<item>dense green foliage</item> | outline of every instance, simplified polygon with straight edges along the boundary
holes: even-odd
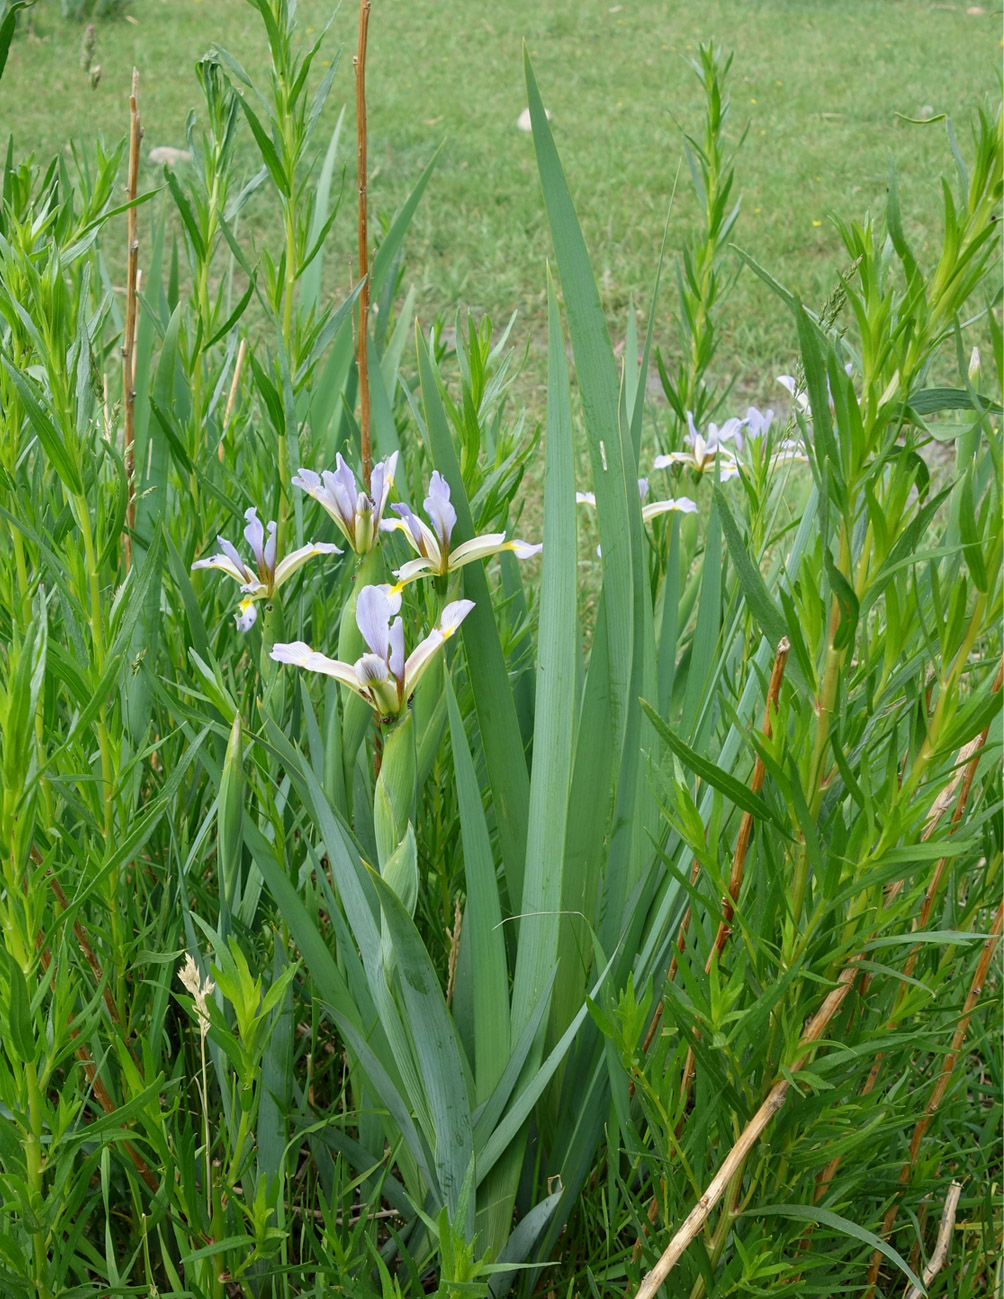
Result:
[[[203,102],[189,129],[193,162],[140,195],[143,279],[133,340],[105,256],[126,220],[117,187],[124,151],[82,147],[42,168],[7,149],[0,206],[0,576],[0,1003],[0,1285],[11,1295],[303,1296],[648,1295],[900,1293],[928,1264],[949,1183],[963,1181],[954,1239],[929,1293],[985,1294],[998,1255],[1002,1052],[994,1027],[1001,913],[1002,334],[1000,324],[1001,109],[985,106],[926,199],[942,211],[939,248],[918,251],[904,225],[894,168],[883,215],[838,225],[850,268],[824,304],[806,304],[748,255],[732,249],[735,147],[727,135],[730,62],[705,45],[693,65],[706,107],[686,146],[701,218],[639,336],[631,313],[618,368],[582,234],[529,60],[524,72],[554,269],[547,277],[546,421],[541,431],[511,410],[514,363],[486,320],[460,331],[455,350],[420,325],[401,258],[435,161],[382,233],[370,270],[371,319],[359,323],[355,292],[333,299],[328,235],[335,221],[342,124],[317,138],[335,70],[287,0],[250,0],[269,62],[263,78],[217,47],[196,66]],[[734,411],[712,363],[737,256],[790,314],[801,347],[786,418]],[[361,459],[355,332],[368,329],[375,477],[339,496]],[[542,448],[541,534],[515,543],[531,460]],[[271,239],[257,243],[241,222],[250,199],[272,204]],[[678,317],[676,358],[655,368],[666,302]],[[668,400],[649,405],[653,366]]]

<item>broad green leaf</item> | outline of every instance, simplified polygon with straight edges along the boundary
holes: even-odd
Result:
[[[496,1087],[510,1055],[508,972],[494,860],[475,770],[452,685],[447,675],[444,679],[447,702],[462,835],[467,903],[463,926],[470,942],[473,990],[475,1105],[485,1102]]]
[[[420,933],[395,893],[377,874],[373,876],[394,945],[404,1005],[425,1089],[435,1134],[434,1158],[438,1182],[451,1218],[456,1217],[462,1184],[473,1154],[471,1115],[457,1037],[439,981]],[[473,1229],[474,1202],[469,1203],[468,1236]]]
[[[514,978],[512,1034],[518,1036],[556,960],[562,902],[562,883],[575,722],[576,646],[576,530],[571,411],[565,346],[553,285],[548,282],[549,358],[544,509],[544,543],[541,578],[539,648],[526,870],[524,875],[518,950]]]
[[[521,910],[529,799],[529,781],[514,701],[496,624],[489,587],[481,563],[473,563],[463,568],[463,593],[476,604],[460,628],[468,664],[499,834],[510,908]],[[471,512],[428,350],[421,335],[417,334],[419,370],[426,425],[436,467],[448,482],[457,519],[455,538],[458,543],[475,536]]]
[[[623,744],[634,654],[633,639],[643,588],[641,565],[641,509],[629,431],[622,428],[617,370],[588,255],[527,53],[524,47],[524,68],[535,151],[564,299],[588,439],[600,541],[608,645],[611,735],[615,767]]]

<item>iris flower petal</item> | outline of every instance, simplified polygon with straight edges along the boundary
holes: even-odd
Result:
[[[195,561],[192,565],[192,569],[212,568],[224,572],[242,585],[255,577],[241,562],[239,567],[228,554],[214,554]]]
[[[257,516],[257,507],[251,506],[246,510],[244,515],[247,525],[244,530],[244,536],[253,554],[260,573],[265,573],[265,558],[264,551],[265,533],[262,523]]]
[[[286,556],[275,569],[274,585],[276,589],[313,556],[344,553],[341,549],[332,543],[315,543],[311,542]]]
[[[661,514],[672,512],[693,513],[697,511],[697,504],[689,498],[681,497],[668,499],[647,504],[642,509],[643,520],[647,522]]]
[[[353,665],[326,656],[314,650],[303,641],[274,644],[270,652],[270,657],[277,662],[290,664],[329,676],[343,683],[368,702],[373,702],[361,685]]]
[[[389,654],[389,626],[392,615],[391,604],[385,591],[379,586],[370,585],[363,588],[358,594],[356,604],[356,621],[359,630],[373,654],[378,655],[385,663]]]
[[[429,493],[423,503],[442,551],[448,551],[453,529],[457,520],[456,512],[451,502],[449,485],[438,471],[433,471],[430,481]]]

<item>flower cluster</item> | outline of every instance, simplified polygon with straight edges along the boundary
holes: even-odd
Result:
[[[336,455],[335,472],[325,471],[320,475],[303,467],[291,480],[293,485],[306,492],[325,509],[357,555],[364,555],[376,546],[382,518],[394,480],[398,457],[397,451],[372,469],[369,493],[360,489],[352,470],[345,462],[340,453]]]
[[[355,475],[339,453],[334,471],[318,474],[302,467],[291,481],[325,508],[357,557],[366,555],[377,546],[380,532],[401,531],[418,556],[394,571],[397,585],[366,585],[358,593],[354,616],[368,650],[352,664],[328,657],[301,641],[274,644],[270,651],[271,659],[334,677],[370,704],[382,719],[399,717],[436,651],[452,636],[473,607],[473,601],[462,599],[446,604],[434,629],[405,657],[404,625],[400,615],[402,587],[425,575],[443,577],[476,560],[509,550],[522,559],[539,554],[542,547],[494,533],[475,537],[453,548],[451,542],[457,518],[446,479],[434,471],[424,505],[429,524],[418,518],[405,503],[390,506],[398,518],[384,518],[399,457],[396,452],[373,468],[369,492],[359,488]],[[276,564],[276,522],[262,526],[254,506],[245,511],[245,537],[254,558],[255,569],[245,562],[232,544],[219,536],[219,553],[196,561],[192,568],[217,568],[239,582],[244,597],[235,616],[239,630],[247,631],[257,619],[256,601],[267,598],[312,555],[343,553],[332,543],[313,543],[297,550]]]

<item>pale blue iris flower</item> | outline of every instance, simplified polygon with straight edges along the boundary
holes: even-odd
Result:
[[[709,423],[706,436],[695,427],[692,412],[687,410],[688,432],[685,438],[686,451],[678,451],[656,457],[653,462],[654,468],[661,469],[681,465],[703,474],[712,467],[717,459],[719,464],[719,474],[722,482],[739,475],[735,454],[724,447],[724,443],[734,439],[737,433],[741,433],[742,421],[737,418],[730,418],[720,427],[714,423]]]
[[[369,494],[360,488],[352,470],[344,461],[341,454],[336,454],[336,471],[325,471],[320,475],[303,467],[291,480],[293,485],[305,491],[325,509],[357,555],[364,555],[376,547],[381,522],[396,471],[398,452],[394,453],[372,468]]]
[[[401,596],[399,591],[386,585],[362,587],[356,602],[356,622],[369,650],[353,664],[330,658],[300,641],[273,645],[270,653],[274,660],[328,675],[341,682],[372,706],[379,717],[389,719],[399,715],[412,695],[422,675],[439,649],[456,631],[475,603],[469,600],[459,600],[446,605],[437,626],[405,657],[404,629],[400,615]]]
[[[742,454],[747,440],[762,440],[766,437],[774,418],[774,413],[772,409],[768,409],[765,413],[760,412],[756,407],[750,406],[733,435],[733,439],[738,453]]]
[[[276,522],[270,521],[264,528],[258,517],[256,507],[251,506],[245,513],[246,525],[244,535],[255,561],[255,569],[246,563],[233,545],[222,536],[218,536],[219,553],[194,561],[192,569],[212,568],[224,572],[239,583],[243,597],[234,616],[238,629],[245,633],[257,620],[256,604],[259,600],[271,598],[275,591],[310,558],[317,555],[342,553],[338,547],[328,543],[311,543],[295,551],[276,564]]]
[[[449,485],[438,471],[433,471],[430,482],[429,493],[423,504],[432,527],[417,517],[406,504],[396,504],[391,507],[398,519],[385,519],[380,526],[383,531],[401,531],[418,556],[394,572],[399,587],[426,574],[443,576],[471,562],[508,550],[523,559],[539,554],[543,548],[516,539],[507,541],[505,533],[486,534],[471,539],[451,550],[451,536],[457,517],[451,502]]]

